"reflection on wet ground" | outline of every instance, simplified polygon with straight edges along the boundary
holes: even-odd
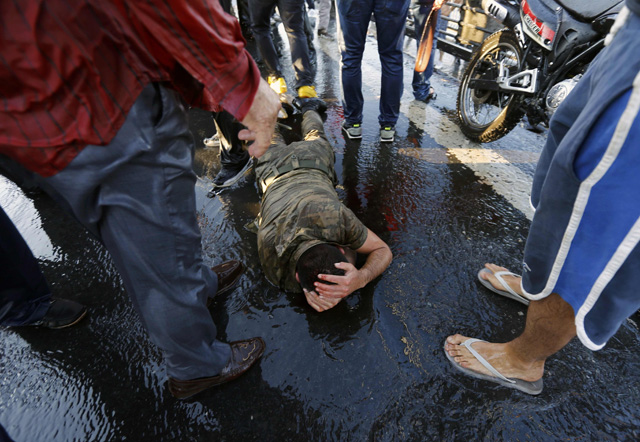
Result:
[[[241,379],[182,402],[169,396],[160,352],[150,344],[105,250],[39,192],[24,193],[4,179],[0,185],[0,203],[19,206],[10,212],[20,220],[21,229],[32,229],[29,239],[55,292],[89,305],[90,316],[76,328],[54,332],[33,329],[0,330],[0,422],[16,441],[49,441],[362,440],[637,440],[640,436],[639,345],[638,316],[634,315],[602,351],[593,353],[574,341],[548,362],[543,395],[537,398],[477,381],[454,372],[442,353],[445,336],[455,332],[496,340],[508,340],[519,334],[525,322],[523,307],[482,289],[474,278],[486,260],[518,269],[530,222],[518,206],[513,183],[500,190],[505,175],[486,176],[484,171],[503,165],[515,180],[530,179],[544,137],[518,130],[499,143],[483,146],[463,141],[454,121],[456,82],[442,67],[434,78],[439,100],[427,106],[404,99],[396,142],[385,146],[377,141],[377,95],[379,79],[366,79],[365,138],[360,142],[345,142],[340,132],[341,114],[335,40],[318,40],[318,89],[330,104],[325,126],[337,152],[338,193],[348,206],[392,247],[395,259],[383,276],[326,313],[318,314],[299,296],[284,293],[266,281],[259,265],[255,236],[243,227],[258,214],[258,196],[252,176],[214,198],[207,198],[208,182],[218,169],[217,153],[199,143],[214,129],[209,114],[192,110],[192,127],[198,148],[195,162],[201,179],[196,187],[205,258],[212,265],[232,258],[244,260],[248,268],[239,288],[214,302],[210,310],[224,341],[262,335],[268,346],[262,361]],[[505,160],[467,155],[465,149],[497,152]],[[366,64],[376,66],[375,42],[369,42]]]

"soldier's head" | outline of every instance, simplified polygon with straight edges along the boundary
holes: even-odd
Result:
[[[318,274],[329,274],[342,276],[345,274],[344,270],[335,267],[335,263],[348,261],[344,253],[340,247],[328,244],[318,244],[305,251],[298,260],[296,267],[296,276],[302,288],[311,291],[315,291],[314,283],[318,281],[328,285],[333,283],[317,279]]]

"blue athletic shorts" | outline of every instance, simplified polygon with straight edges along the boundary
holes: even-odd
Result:
[[[574,90],[556,112],[551,122],[548,139],[535,174],[532,192],[532,203],[536,209],[526,246],[522,286],[526,296],[535,301],[556,292],[575,310],[577,334],[584,345],[593,350],[601,349],[628,317],[640,308],[640,148],[640,53],[636,44],[640,39],[640,17],[631,13],[625,25],[596,59]]]

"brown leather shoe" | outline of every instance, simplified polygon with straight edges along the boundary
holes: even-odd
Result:
[[[208,388],[216,386],[232,380],[238,377],[248,370],[262,355],[265,348],[265,344],[262,338],[257,337],[251,339],[240,341],[231,342],[231,359],[218,376],[188,380],[180,380],[169,377],[169,390],[174,397],[181,399],[189,397]]]
[[[218,289],[215,296],[219,296],[232,290],[237,284],[242,274],[244,273],[245,267],[240,261],[235,260],[231,260],[210,268],[218,275]],[[214,298],[209,297],[207,301],[207,306],[210,306]]]

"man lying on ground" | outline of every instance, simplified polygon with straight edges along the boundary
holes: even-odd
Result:
[[[369,229],[345,206],[341,203],[335,190],[334,151],[325,135],[322,120],[318,112],[327,108],[323,101],[316,98],[298,99],[293,102],[303,112],[302,129],[303,141],[286,144],[281,134],[277,132],[267,153],[258,159],[256,167],[256,179],[263,194],[260,214],[256,222],[258,229],[258,249],[261,263],[268,280],[287,291],[296,292],[303,291],[308,303],[319,312],[332,308],[343,298],[363,287],[382,273],[390,265],[392,254],[388,245]],[[365,263],[359,270],[354,266],[356,253],[368,255]]]

